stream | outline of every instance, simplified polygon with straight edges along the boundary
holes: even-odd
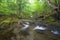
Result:
[[[11,35],[11,40],[59,40],[60,36],[60,28],[58,26],[56,29],[56,26],[52,26],[48,25],[49,26],[45,25],[37,24],[37,22],[35,23],[30,22],[26,21],[25,23],[23,20],[23,23],[14,24],[12,28],[12,24],[11,26],[10,24],[11,28],[10,27],[6,28],[5,27],[3,28],[4,27],[0,28],[0,31],[5,31],[3,30],[9,31],[6,29],[11,29],[9,30],[13,29],[12,32],[13,32],[15,36],[12,36],[11,34],[7,33],[10,35]],[[16,28],[15,26],[16,24]],[[29,21],[30,21],[30,20],[29,19]],[[6,26],[7,26],[7,25],[6,24]],[[48,38],[47,39],[47,37],[48,37]]]

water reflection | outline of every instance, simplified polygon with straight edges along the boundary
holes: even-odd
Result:
[[[36,26],[33,30],[46,30],[47,28],[43,26],[38,26],[40,25]]]

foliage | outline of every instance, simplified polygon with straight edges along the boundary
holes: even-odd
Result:
[[[50,13],[52,9],[51,8],[48,3],[48,2],[45,1],[47,0],[3,0],[5,1],[1,0],[0,1],[0,14],[10,15],[11,14],[15,14],[19,17],[26,18],[30,18],[31,16],[38,17],[43,15],[44,17],[45,14],[49,14],[49,15],[53,13]],[[53,5],[57,4],[57,1],[56,0],[50,0],[52,4],[55,4]]]
[[[46,3],[46,4],[44,3],[44,1],[41,1],[41,2],[37,0],[33,0],[33,2],[31,3],[29,2],[29,0],[6,0],[4,1],[2,0],[0,1],[0,13],[4,13],[4,14],[11,14],[11,13],[15,14],[16,13],[17,14],[17,11],[19,11],[19,15],[22,12],[22,14],[24,17],[25,15],[29,15],[30,16],[32,15],[32,12],[35,12],[35,11],[40,11],[38,14],[44,11],[45,10],[47,11],[49,10],[48,4]],[[45,8],[45,7],[47,7]],[[31,0],[32,1],[32,0]],[[45,5],[45,6],[44,6]],[[47,8],[48,8],[48,9]],[[34,14],[34,13],[33,14]]]
[[[4,1],[2,0],[2,3],[0,0],[0,13],[3,14],[1,13],[8,15],[12,13],[16,13],[17,6],[16,3],[12,2],[8,2],[7,0]]]

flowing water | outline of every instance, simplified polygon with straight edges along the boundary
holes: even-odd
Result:
[[[56,28],[53,26],[54,27],[50,26],[50,27],[39,24],[39,25],[35,23],[28,22],[24,22],[22,23],[11,23],[14,25],[9,25],[11,26],[7,29],[3,29],[5,30],[0,31],[0,40],[60,40],[60,28]],[[1,29],[1,28],[0,27],[0,29]],[[8,31],[8,29],[9,29],[9,30]]]

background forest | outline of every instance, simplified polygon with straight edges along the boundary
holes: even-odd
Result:
[[[60,0],[0,0],[0,40],[59,40],[60,38]],[[41,26],[39,25],[47,27],[49,29],[42,31],[44,30],[40,30],[36,31],[38,30],[34,31],[36,30],[33,31],[33,30],[35,27],[36,26],[38,25]],[[29,25],[31,27],[28,27],[24,29],[23,30],[24,27],[22,26],[27,26],[25,24]],[[51,34],[51,30],[55,30],[53,31],[57,33],[54,34],[56,34],[55,36],[52,32]]]

